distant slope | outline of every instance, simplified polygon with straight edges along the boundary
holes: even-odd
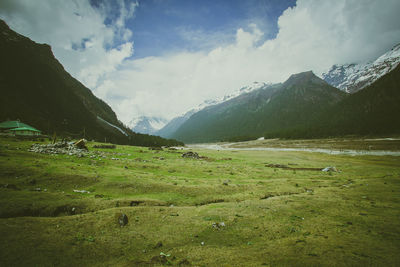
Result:
[[[292,76],[283,84],[270,85],[246,94],[241,95],[233,99],[214,106],[207,107],[191,116],[175,133],[172,137],[185,142],[204,142],[217,141],[239,136],[249,136],[258,137],[264,135],[264,133],[280,131],[296,128],[301,125],[305,125],[318,114],[329,107],[337,103],[344,98],[346,94],[331,86],[311,72],[304,72]]]
[[[196,111],[193,109],[180,116],[174,118],[170,121],[162,128],[154,133],[156,134],[154,135],[158,135],[165,138],[171,138],[173,135],[181,125],[189,119]]]
[[[374,61],[364,64],[355,64],[333,65],[330,70],[322,75],[324,80],[333,86],[349,93],[354,93],[362,89],[371,84],[381,77],[394,69],[400,62],[400,43]]]
[[[1,91],[0,104],[0,120],[13,119],[19,119],[49,134],[56,132],[59,135],[66,135],[76,137],[84,137],[104,141],[127,144],[156,145],[167,144],[168,142],[161,138],[135,134],[119,122],[114,112],[105,102],[94,96],[92,92],[66,72],[63,67],[54,56],[49,45],[45,44],[38,44],[10,29],[5,22],[0,20],[0,87]]]

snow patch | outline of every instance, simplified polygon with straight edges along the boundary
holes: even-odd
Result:
[[[331,85],[349,93],[354,93],[362,89],[371,84],[384,75],[395,69],[400,62],[400,44],[398,44],[389,51],[378,58],[375,61],[364,64],[355,64],[333,65],[327,73],[322,74],[323,79]]]

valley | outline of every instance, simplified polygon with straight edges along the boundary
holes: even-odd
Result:
[[[288,265],[292,266],[329,265],[399,265],[400,212],[400,156],[338,155],[292,151],[215,150],[196,148],[152,150],[144,147],[118,145],[114,148],[94,148],[102,143],[87,142],[89,153],[84,156],[34,153],[28,151],[34,142],[2,137],[0,141],[0,232],[2,239],[0,246],[0,263],[4,266],[16,265],[63,266],[79,265],[134,266],[190,265],[195,266],[263,266]],[[317,148],[333,140],[310,140],[296,141],[261,140],[248,143],[235,143],[232,148],[264,144],[270,147],[292,147],[295,143]],[[399,144],[397,140],[372,140],[378,149],[384,149],[389,141]],[[183,153],[190,151],[198,153],[200,157],[184,158]],[[122,227],[118,219],[124,213],[129,221]],[[341,142],[336,139],[334,148],[340,149]],[[336,167],[330,171],[320,171],[327,166]],[[358,148],[354,145],[345,148]]]

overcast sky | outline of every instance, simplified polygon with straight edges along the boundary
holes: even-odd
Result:
[[[318,75],[334,64],[365,62],[376,58],[400,41],[400,0],[337,0],[333,1],[309,0],[201,0],[111,0],[0,0],[0,17],[6,21],[12,29],[40,43],[50,44],[55,55],[69,72],[110,105],[125,124],[139,115],[158,116],[170,119],[196,106],[205,100],[223,96],[255,81],[264,82],[282,82],[294,73],[312,70]]]

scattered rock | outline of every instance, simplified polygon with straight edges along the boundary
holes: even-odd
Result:
[[[30,149],[28,149],[28,151],[36,153],[49,154],[55,155],[60,154],[66,154],[72,156],[83,157],[87,155],[88,154],[88,150],[83,148],[80,148],[74,145],[74,143],[60,142],[53,144],[39,144],[37,143],[32,145]]]
[[[213,222],[212,227],[218,230],[221,230],[224,226],[225,228],[225,223],[223,222],[216,222],[218,223],[214,223]]]
[[[121,227],[122,227],[128,224],[128,218],[126,214],[123,213],[122,212],[118,218],[118,222]]]
[[[182,157],[187,158],[199,159],[200,158],[198,154],[198,153],[190,151],[185,153],[184,154],[183,152]]]

